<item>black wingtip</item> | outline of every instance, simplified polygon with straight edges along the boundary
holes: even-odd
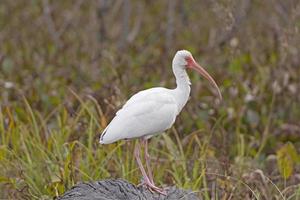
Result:
[[[102,144],[104,144],[103,139],[103,138],[107,131],[107,129],[105,129],[102,133],[100,137],[99,143]]]

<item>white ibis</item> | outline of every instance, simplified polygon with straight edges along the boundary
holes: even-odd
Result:
[[[118,112],[103,132],[100,138],[100,144],[109,144],[124,139],[130,139],[139,138],[144,146],[145,157],[148,174],[146,172],[142,164],[140,157],[140,149],[139,140],[136,144],[134,154],[144,179],[144,183],[150,190],[165,194],[165,191],[154,184],[152,173],[150,166],[148,151],[148,145],[147,140],[155,135],[163,132],[168,129],[174,124],[176,117],[180,112],[188,100],[190,93],[190,80],[186,71],[186,69],[193,69],[210,81],[212,85],[216,88],[220,99],[222,99],[221,93],[217,85],[213,79],[194,59],[191,53],[186,50],[179,50],[175,55],[172,62],[172,67],[176,80],[177,87],[174,89],[168,89],[160,87],[153,88],[141,91],[131,97]]]

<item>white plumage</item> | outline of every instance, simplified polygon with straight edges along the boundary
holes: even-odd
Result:
[[[141,163],[139,156],[139,147],[136,148],[135,155],[147,186],[153,190],[163,193],[165,192],[163,190],[155,186],[152,177],[152,175],[147,158],[147,139],[170,128],[175,121],[176,117],[180,112],[188,100],[190,93],[190,81],[185,69],[194,69],[210,81],[217,89],[218,93],[221,99],[221,94],[218,87],[215,82],[205,70],[200,65],[196,63],[190,52],[183,50],[177,52],[174,58],[173,57],[172,67],[176,80],[177,87],[174,89],[168,89],[160,87],[144,90],[139,92],[131,97],[125,104],[116,114],[116,115],[105,129],[100,138],[100,144],[107,144],[115,142],[122,139],[142,138],[142,142],[146,141],[145,150],[145,156],[149,173],[148,177]]]
[[[178,113],[178,107],[176,101],[172,95],[172,91],[164,88],[155,88],[146,90],[140,92],[131,97],[122,108],[116,114],[116,115],[104,131],[101,139],[100,143],[106,144],[111,143],[117,141],[121,139],[129,139],[141,137],[151,137],[151,135],[162,132],[171,127],[175,120]]]
[[[171,127],[182,108],[186,103],[189,97],[190,91],[190,81],[185,69],[186,62],[185,57],[188,56],[192,56],[188,51],[182,50],[183,51],[178,51],[173,60],[173,69],[176,79],[177,87],[174,89],[168,89],[160,87],[143,90],[132,96],[116,114],[116,115],[103,132],[99,142],[102,144],[112,143],[121,139],[128,139],[140,137],[146,137],[148,138],[155,134],[160,133]]]

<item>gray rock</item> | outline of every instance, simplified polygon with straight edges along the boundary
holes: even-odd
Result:
[[[175,187],[166,188],[167,194],[166,196],[157,193],[153,193],[146,188],[142,186],[138,187],[124,180],[120,179],[109,179],[100,181],[85,183],[80,183],[76,185],[60,197],[57,199],[62,200],[200,200],[194,192],[190,191],[183,190]]]

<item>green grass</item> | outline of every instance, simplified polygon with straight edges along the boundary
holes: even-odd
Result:
[[[40,113],[32,110],[25,97],[19,108],[23,112],[7,107],[2,108],[0,117],[1,123],[1,135],[0,164],[1,168],[0,181],[3,189],[2,198],[16,199],[14,198],[50,199],[63,193],[78,182],[98,180],[109,178],[123,178],[137,184],[140,180],[141,175],[138,169],[133,156],[133,149],[135,141],[128,142],[124,141],[109,145],[98,145],[99,133],[103,128],[100,124],[99,119],[103,118],[98,104],[90,98],[82,99],[73,92],[72,93],[78,99],[79,105],[72,116],[63,105],[56,108],[48,115],[44,116]],[[220,131],[224,117],[220,117],[215,123],[211,130],[197,130],[186,134],[181,139],[175,126],[164,134],[150,140],[150,150],[156,183],[163,186],[174,185],[191,190],[208,200],[213,196],[218,199],[240,196],[240,198],[257,199],[263,199],[270,195],[277,199],[284,199],[282,183],[274,183],[266,175],[258,173],[256,168],[252,169],[255,159],[249,160],[247,153],[248,145],[244,142],[243,135],[237,132],[239,139],[233,148],[237,148],[237,154],[234,163],[222,162],[216,158],[217,150],[210,146],[215,136],[215,132]],[[296,192],[290,196],[296,196]],[[285,199],[290,198],[286,195]]]
[[[133,158],[134,141],[103,145],[98,144],[100,133],[117,111],[131,95],[143,89],[156,86],[172,88],[175,84],[171,68],[171,59],[178,49],[189,49],[195,58],[214,78],[220,87],[224,101],[219,102],[208,82],[193,73],[189,73],[192,84],[191,98],[177,119],[173,127],[164,134],[150,139],[150,151],[156,184],[163,186],[173,185],[191,190],[205,199],[233,200],[237,199],[288,200],[300,199],[299,177],[300,119],[299,99],[300,65],[299,4],[295,1],[229,1],[177,1],[172,15],[170,3],[176,1],[161,1],[151,4],[144,0],[131,0],[131,11],[127,23],[122,1],[93,1],[74,0],[70,1],[34,0],[3,0],[0,9],[0,199],[52,199],[69,189],[78,182],[99,180],[107,178],[123,178],[136,184],[140,183],[141,175]]]

